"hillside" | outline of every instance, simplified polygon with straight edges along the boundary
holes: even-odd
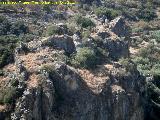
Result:
[[[142,1],[138,0],[81,0],[75,5],[0,5],[0,120],[159,120],[160,118],[160,37],[160,2],[155,0],[146,0]]]

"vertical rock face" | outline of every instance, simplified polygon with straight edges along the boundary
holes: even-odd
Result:
[[[110,30],[120,37],[128,36],[129,35],[129,31],[128,27],[125,22],[124,18],[120,16],[121,17],[118,17],[110,22],[109,24],[109,28],[112,29]]]
[[[143,120],[144,116],[143,115],[143,107],[141,103],[141,93],[144,91],[140,91],[140,89],[144,83],[143,79],[137,71],[123,75],[122,71],[126,72],[124,68],[121,67],[117,68],[113,66],[112,72],[108,72],[109,79],[104,83],[104,85],[99,93],[96,93],[91,89],[74,68],[68,66],[62,63],[54,64],[53,73],[49,75],[49,78],[44,78],[42,74],[43,82],[37,88],[27,89],[25,90],[23,95],[17,102],[15,110],[12,114],[12,120],[16,120],[20,117],[20,120],[76,120]]]
[[[124,57],[125,58],[129,56],[129,45],[127,41],[125,41],[118,39],[114,40],[110,39],[106,39],[104,40],[104,44],[105,48],[109,51],[109,56],[115,60],[120,59],[118,58]]]
[[[22,97],[18,100],[17,101],[14,112],[11,115],[11,119],[14,120],[19,120],[17,119],[24,120],[53,120],[52,109],[54,105],[55,99],[55,90],[53,84],[50,80],[50,79],[41,75],[42,78],[46,78],[42,80],[42,84],[35,88],[26,88],[26,89],[23,93]]]

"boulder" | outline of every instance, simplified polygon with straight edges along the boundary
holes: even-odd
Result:
[[[109,57],[110,57],[114,60],[118,60],[118,59],[123,57],[124,58],[128,57],[129,55],[129,45],[127,41],[124,41],[119,38],[115,40],[110,39],[112,38],[108,38],[103,41],[104,43],[105,48],[107,49],[109,53]]]
[[[121,16],[120,16],[116,18],[109,23],[109,30],[110,28],[112,32],[113,32],[120,37],[124,37],[129,36],[130,32],[129,34],[129,28],[126,23],[124,18]]]
[[[51,46],[58,49],[62,49],[67,53],[71,54],[75,51],[75,47],[72,37],[71,37],[67,35],[53,35],[55,36],[51,36],[46,39],[43,40],[42,45],[43,46],[47,46],[45,45],[50,46]]]

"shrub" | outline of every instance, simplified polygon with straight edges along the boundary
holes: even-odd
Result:
[[[97,62],[97,58],[95,53],[94,50],[91,49],[87,47],[83,47],[85,48],[80,48],[75,56],[73,56],[73,58],[71,60],[71,64],[76,67],[85,68],[91,68],[95,67]]]
[[[13,102],[14,100],[14,98],[16,94],[16,88],[14,87],[6,87],[8,88],[1,89],[0,98],[0,104],[9,104]]]
[[[90,30],[85,30],[87,31],[83,31],[82,34],[82,38],[84,38],[84,39],[89,37],[91,33]]]
[[[137,16],[141,19],[146,20],[144,21],[148,21],[152,20],[157,17],[157,16],[153,9],[149,8],[144,8],[146,9],[143,8],[138,11],[138,15]]]
[[[160,64],[156,64],[152,67],[151,72],[154,76],[160,76]]]
[[[47,36],[50,36],[56,34],[60,34],[60,31],[58,26],[54,25],[50,26],[47,28]]]
[[[147,56],[151,53],[151,49],[141,48],[139,52],[139,56],[142,56],[144,58],[149,57]]]
[[[99,7],[97,8],[96,8],[94,12],[95,12],[95,13],[98,17],[102,17],[104,15],[110,20],[114,19],[116,17],[121,14],[120,11],[106,8],[104,7]]]
[[[46,64],[42,66],[41,65],[41,70],[45,70],[46,71],[50,74],[52,74],[54,70],[54,66],[49,64],[50,65]]]
[[[7,64],[11,62],[12,60],[13,62],[13,56],[12,52],[8,50],[4,50],[2,54],[2,56],[0,56],[0,67],[2,67]]]
[[[4,16],[0,16],[0,35],[7,35],[7,34],[10,30],[11,24]]]
[[[82,15],[77,15],[75,18],[76,23],[81,26],[81,27],[86,28],[90,27],[91,28],[95,26],[95,24],[91,19],[80,16]]]
[[[32,34],[26,34],[24,35],[23,35],[19,37],[21,41],[25,42],[29,42],[33,40],[34,40],[34,39],[36,36]]]
[[[11,28],[11,33],[16,35],[25,34],[29,32],[29,28],[25,25],[23,21],[18,21],[12,25]]]
[[[68,23],[67,26],[68,30],[68,34],[71,35],[72,35],[77,31],[76,26],[76,24],[74,23]]]
[[[157,42],[160,43],[160,30],[159,30],[152,32],[152,36],[155,40],[156,39]]]
[[[141,57],[137,57],[134,59],[132,60],[137,64],[141,64],[146,65],[144,64],[149,64],[149,60],[150,59]]]
[[[5,90],[5,94],[3,100],[4,103],[12,103],[14,100],[14,98],[16,94],[16,88],[14,87],[10,87],[12,88],[8,88]]]
[[[135,64],[132,62],[134,61],[132,61],[128,58],[125,59],[123,58],[119,60],[119,63],[124,67],[125,67],[128,72],[134,71],[136,68],[135,69]]]
[[[0,36],[0,68],[9,63],[13,61],[13,55],[14,49],[16,46],[16,44],[19,40],[19,38],[13,35],[9,35],[5,36]]]
[[[67,25],[60,26],[54,25],[52,25],[48,27],[46,32],[47,36],[49,36],[57,34],[59,35],[66,34],[70,33],[69,28],[68,30]]]
[[[52,12],[51,7],[50,9],[50,5],[44,5],[43,7],[43,11],[47,12],[48,14]]]

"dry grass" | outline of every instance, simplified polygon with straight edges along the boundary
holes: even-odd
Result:
[[[0,76],[0,82],[3,81],[9,80],[11,78],[8,77]]]
[[[29,53],[26,55],[21,55],[20,58],[23,62],[24,67],[26,68],[29,73],[31,73],[31,76],[30,74],[28,82],[27,84],[29,88],[33,87],[37,87],[38,86],[38,82],[40,78],[39,79],[39,75],[36,74],[37,70],[43,65],[52,63],[54,61],[51,55],[52,55],[53,50],[49,48],[44,48],[46,49],[42,49],[41,51],[38,51],[34,53]]]
[[[52,62],[53,60],[53,58],[51,56],[51,52],[52,50],[48,48],[47,48],[45,49],[44,49],[38,52],[34,53],[29,53],[26,55],[24,55],[20,56],[21,61],[22,60],[25,67],[29,72],[33,72],[39,67],[43,64],[45,64],[46,62],[43,58],[46,58],[47,60],[47,64],[48,63]]]
[[[38,86],[39,76],[33,73],[34,74],[30,75],[27,85],[29,88],[34,88]]]
[[[99,69],[100,67],[95,70],[93,71],[90,71],[86,69],[78,69],[78,71],[79,75],[80,75],[86,84],[93,92],[97,94],[101,92],[102,92],[103,87],[104,89],[105,84],[109,78],[107,75],[108,74],[103,74],[107,72],[103,71],[105,70]]]
[[[10,64],[6,66],[3,68],[3,71],[8,72],[14,72],[16,70],[16,66],[14,64]]]

